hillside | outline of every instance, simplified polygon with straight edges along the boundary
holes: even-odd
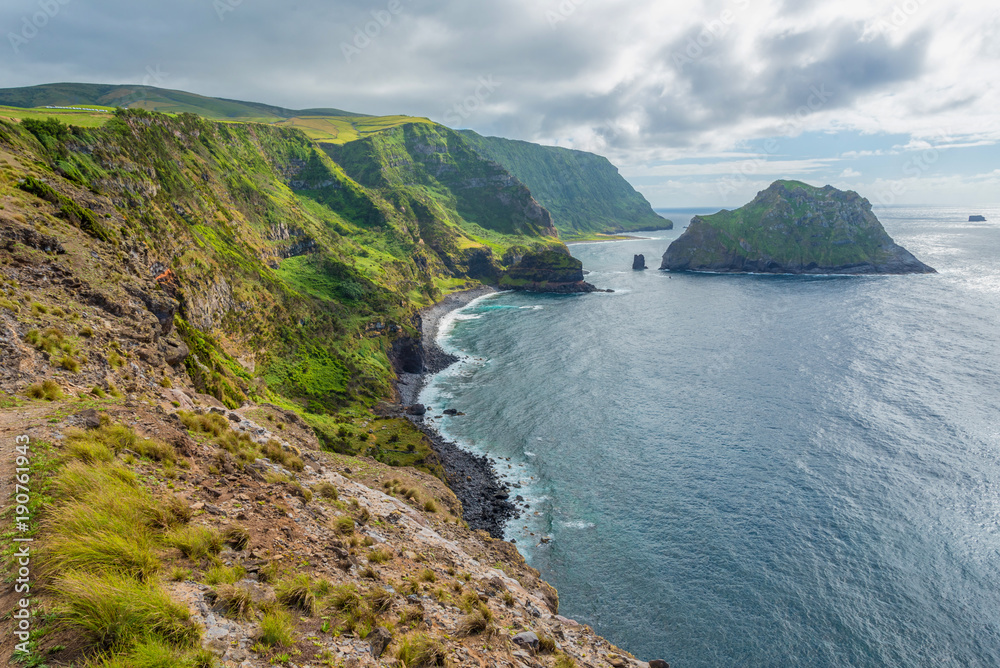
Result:
[[[672,243],[664,255],[661,270],[688,271],[812,274],[871,274],[934,273],[933,269],[922,263],[892,240],[874,214],[870,202],[854,192],[837,190],[831,186],[820,188],[796,181],[776,181],[747,205],[734,211],[723,211],[710,216],[696,216],[682,236]]]
[[[569,240],[595,234],[673,228],[673,223],[655,213],[645,198],[632,187],[606,158],[585,152],[493,137],[484,137],[466,129],[460,133],[481,155],[501,165],[529,188],[539,202],[552,213],[554,223],[562,238]]]

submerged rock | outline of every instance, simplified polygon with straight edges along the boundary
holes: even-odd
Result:
[[[673,242],[664,255],[661,270],[737,273],[814,274],[886,274],[935,273],[934,269],[921,262],[891,239],[873,212],[871,203],[857,193],[841,191],[831,186],[819,188],[795,181],[777,181],[747,205],[735,211],[725,210],[711,216],[696,216],[682,236]]]

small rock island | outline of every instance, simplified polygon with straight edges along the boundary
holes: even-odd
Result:
[[[566,253],[555,250],[544,250],[526,253],[514,267],[510,268],[501,278],[499,284],[500,289],[534,292],[547,292],[564,294],[598,292],[598,288],[584,281],[584,274],[582,262]]]
[[[646,261],[644,255],[640,254],[634,256],[633,264],[632,268],[636,271],[646,270],[647,268]]]
[[[725,210],[709,216],[696,216],[683,234],[672,243],[664,255],[661,270],[685,272],[800,274],[900,274],[936,272],[893,241],[872,211],[872,204],[856,192],[839,190],[829,185],[821,188],[796,181],[781,180],[774,183],[747,205],[734,211]]]
[[[985,216],[979,215],[971,215],[969,218],[969,222],[987,222],[987,220]]]

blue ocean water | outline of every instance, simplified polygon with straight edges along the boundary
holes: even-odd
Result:
[[[489,453],[531,507],[510,525],[507,536],[560,592],[563,615],[575,618],[644,659],[664,658],[676,668],[707,666],[999,666],[1000,650],[1000,209],[973,212],[943,209],[893,209],[878,212],[890,235],[941,273],[924,277],[806,277],[671,275],[655,271],[664,250],[686,225],[647,240],[572,246],[595,284],[617,292],[574,297],[506,293],[480,300],[456,315],[441,341],[465,360],[432,380],[421,399],[435,409],[456,408],[467,416],[437,419],[440,430],[475,452]],[[651,271],[630,271],[634,253],[645,253]],[[984,213],[992,222],[966,223],[969,213]]]

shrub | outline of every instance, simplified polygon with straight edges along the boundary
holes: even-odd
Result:
[[[245,577],[246,573],[245,569],[240,566],[227,567],[223,565],[215,565],[206,572],[204,580],[205,584],[210,586],[221,585],[234,585]]]
[[[190,612],[183,606],[175,603],[160,587],[139,583],[130,578],[114,575],[95,575],[72,572],[55,579],[50,589],[60,600],[60,616],[64,624],[81,632],[99,647],[110,648],[129,644],[139,638],[152,637],[184,647],[192,646],[200,638],[200,631],[191,619]]]
[[[368,561],[375,564],[383,564],[391,560],[393,556],[391,551],[380,548],[371,551],[368,555]]]
[[[50,379],[40,383],[36,383],[27,388],[25,392],[29,398],[53,402],[62,399],[64,395],[59,385],[54,381]]]
[[[480,603],[473,612],[463,617],[458,626],[458,634],[461,636],[466,636],[483,634],[496,628],[492,626],[493,618],[493,614],[489,607],[482,603]]]
[[[218,554],[221,550],[223,545],[222,538],[217,531],[203,526],[187,526],[175,530],[166,536],[167,545],[178,548],[184,556],[194,560],[199,560],[206,557]]]
[[[335,532],[341,535],[349,535],[354,533],[355,529],[355,523],[354,518],[347,515],[343,515],[338,517],[334,522],[333,528]]]
[[[429,568],[425,568],[418,576],[418,581],[422,582],[431,583],[436,582],[437,577],[433,570]]]
[[[235,586],[231,584],[221,584],[214,589],[211,595],[217,605],[221,606],[227,617],[244,620],[251,618],[255,606],[252,594],[246,587]]]
[[[335,501],[339,499],[339,493],[336,487],[331,483],[327,481],[322,481],[314,486],[314,490],[323,498]]]
[[[112,369],[118,369],[124,366],[125,361],[124,359],[117,350],[112,350],[108,355],[108,363]]]
[[[31,305],[31,310],[33,314],[38,315],[43,315],[48,313],[48,308],[44,305],[38,302],[33,302]]]
[[[573,658],[566,654],[562,653],[557,658],[554,664],[553,663],[553,668],[576,668],[576,663]]]
[[[557,648],[556,641],[550,636],[543,634],[538,634],[539,642],[538,649],[539,653],[546,654],[551,654],[555,652]]]
[[[285,647],[295,643],[294,620],[287,611],[277,609],[267,612],[263,617],[260,624],[260,632],[256,640],[266,647]]]
[[[230,545],[234,549],[238,551],[242,551],[248,548],[251,538],[249,530],[242,526],[238,525],[232,525],[226,529],[223,534],[223,538],[226,544]]]
[[[72,373],[77,373],[80,371],[81,365],[80,361],[71,355],[65,355],[60,362],[60,366],[64,369]]]
[[[292,578],[280,581],[274,589],[279,602],[291,608],[295,608],[309,615],[315,614],[317,607],[316,597],[313,591],[314,583],[308,575],[301,574]]]
[[[78,331],[80,337],[87,338],[92,338],[94,335],[94,330],[89,326],[85,326]]]
[[[287,483],[287,487],[292,494],[301,498],[307,503],[311,501],[313,497],[312,491],[295,481],[291,482]]]
[[[405,668],[430,668],[447,665],[447,652],[441,641],[424,634],[417,633],[404,636],[399,639],[395,655]]]
[[[169,389],[173,387],[171,380],[167,376],[163,376],[159,382],[159,385],[164,388]]]
[[[436,503],[433,499],[429,499],[424,503],[423,507],[424,511],[432,513],[436,513],[438,511],[438,507]]]
[[[305,466],[304,462],[299,456],[292,452],[285,450],[283,446],[276,441],[272,440],[263,446],[263,454],[269,459],[293,471],[301,472]]]

